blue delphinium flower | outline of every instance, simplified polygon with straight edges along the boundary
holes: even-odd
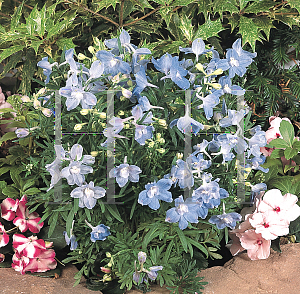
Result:
[[[81,187],[85,179],[84,175],[93,172],[93,168],[86,165],[93,164],[94,164],[95,160],[94,156],[88,155],[84,155],[82,160],[81,161],[83,149],[82,145],[76,144],[74,145],[73,145],[71,149],[70,156],[71,161],[68,167],[63,168],[61,172],[61,177],[67,179],[69,185],[73,185],[76,184]]]
[[[228,117],[226,117],[222,118],[219,122],[219,125],[222,127],[228,127],[234,125],[238,125],[245,115],[246,113],[247,115],[247,111],[246,111],[242,109],[238,111],[229,109],[228,112]]]
[[[132,94],[138,96],[139,96],[142,91],[148,86],[151,87],[158,88],[157,86],[152,84],[148,82],[146,74],[144,69],[142,69],[135,74],[134,75],[136,79],[136,86],[133,91]]]
[[[153,126],[140,125],[136,124],[135,123],[136,128],[135,129],[135,139],[141,146],[145,145],[145,141],[152,138],[153,137],[153,133],[151,133],[155,130]]]
[[[198,38],[192,42],[192,47],[190,48],[181,48],[183,47],[179,46],[180,51],[185,52],[185,54],[192,53],[194,53],[196,56],[196,62],[198,62],[199,55],[201,55],[205,53],[211,51],[205,49],[205,44],[201,38]]]
[[[128,181],[129,180],[132,182],[138,182],[139,180],[139,175],[142,171],[139,167],[134,165],[130,165],[126,163],[124,163],[112,169],[109,173],[109,177],[115,177],[119,187],[124,187]]]
[[[270,168],[264,168],[259,165],[261,165],[265,163],[266,157],[262,155],[259,156],[261,157],[254,157],[251,159],[247,159],[247,162],[251,163],[251,165],[249,164],[246,165],[246,169],[248,167],[250,167],[255,170],[260,170],[265,173],[268,173],[269,169]]]
[[[255,157],[259,157],[261,154],[260,147],[264,147],[267,143],[266,134],[264,131],[257,131],[253,136],[251,139],[244,138],[249,141],[249,148],[250,148],[247,153],[248,159],[252,153]]]
[[[190,82],[184,77],[187,75],[188,71],[180,66],[180,64],[178,60],[178,57],[173,57],[169,73],[165,76],[160,79],[162,80],[168,78],[170,78],[176,85],[182,89],[186,90],[187,89],[190,87]]]
[[[49,57],[43,57],[45,58],[41,58],[43,59],[37,63],[37,66],[41,67],[43,69],[43,73],[46,77],[45,84],[47,84],[49,82],[51,73],[52,73],[52,67],[58,64],[56,63],[58,62],[55,62],[51,64],[49,63],[48,58]]]
[[[198,173],[198,177],[200,177],[201,172],[205,169],[209,168],[211,165],[211,161],[209,160],[205,160],[202,153],[201,153],[196,156],[195,155],[191,155],[187,158],[187,162],[192,169],[193,169],[193,173],[197,172]]]
[[[191,168],[188,163],[180,159],[179,158],[176,162],[177,165],[172,167],[171,171],[171,175],[175,180],[176,178],[176,184],[178,180],[179,187],[183,189],[187,187],[190,189],[194,184],[194,181],[193,172]]]
[[[104,197],[106,192],[104,188],[98,186],[94,187],[94,184],[91,180],[90,183],[74,189],[71,193],[71,197],[75,198],[79,198],[79,207],[82,208],[87,207],[85,208],[91,209],[96,205],[97,201],[97,199]]]
[[[221,89],[214,91],[217,92],[221,96],[224,94],[243,95],[244,95],[245,91],[245,90],[241,88],[242,87],[236,85],[232,85],[231,78],[228,76],[222,76],[218,81],[218,82],[222,87]]]
[[[64,87],[59,90],[59,94],[67,98],[66,102],[67,110],[69,111],[74,109],[81,103],[82,108],[85,109],[90,109],[94,106],[95,106],[97,102],[97,98],[96,97],[93,93],[89,92],[86,91],[85,87],[82,86],[81,81],[78,80],[78,82],[75,86],[71,78],[69,78],[66,83],[66,87]]]
[[[193,223],[198,223],[198,215],[196,211],[197,209],[197,204],[191,200],[193,198],[189,198],[184,201],[182,196],[179,196],[175,201],[175,207],[172,208],[167,211],[166,212],[166,217],[165,221],[171,223],[179,222],[179,227],[182,231],[183,230],[188,227],[188,222]]]
[[[128,32],[123,29],[119,37],[119,40],[122,48],[123,47],[125,50],[125,52],[130,52],[137,48],[136,46],[130,43],[130,40],[131,38]],[[118,43],[118,38],[112,38],[114,39],[105,40],[104,43],[109,49],[112,49],[111,52],[112,53],[116,55],[120,55]]]
[[[110,52],[109,52],[103,50],[96,52],[96,56],[104,65],[105,70],[104,71],[105,74],[110,74],[114,76],[118,74],[120,72],[124,74],[130,74],[131,70],[130,66],[127,62],[123,61],[121,57],[116,56]]]
[[[158,271],[163,269],[163,266],[153,266],[148,269],[151,271],[146,271],[147,274],[149,278],[153,281],[157,278]]]
[[[204,129],[204,125],[197,121],[193,119],[189,116],[187,110],[185,116],[182,117],[178,119],[173,120],[170,124],[170,128],[173,128],[173,126],[177,125],[177,127],[181,132],[185,134],[189,129],[195,136],[201,130],[199,129],[203,130]]]
[[[151,54],[151,51],[147,48],[139,48],[133,51],[135,52],[132,55],[132,72],[135,74],[141,70],[146,71],[147,69],[147,64],[148,64],[150,60],[145,59],[141,59],[141,55],[146,55]]]
[[[244,55],[251,59],[251,62],[249,64],[253,61],[252,58],[254,58],[258,55],[257,54],[256,52],[253,53],[243,50],[241,44],[241,40],[240,38],[238,39],[233,43],[232,48],[234,50],[238,53],[239,56],[243,56]]]
[[[145,187],[147,189],[139,193],[138,203],[142,205],[148,205],[151,209],[156,210],[160,207],[160,204],[158,200],[160,200],[165,201],[170,203],[173,201],[171,192],[167,191],[171,188],[173,182],[169,179],[162,179],[157,182],[154,182],[150,184],[146,184]]]
[[[220,93],[216,91],[210,94],[205,97],[203,97],[197,93],[196,94],[197,98],[203,101],[203,104],[199,106],[198,105],[198,109],[203,108],[206,116],[207,120],[210,120],[213,115],[213,108],[218,105],[220,101],[219,99]]]
[[[235,212],[233,212],[229,213],[220,215],[216,215],[212,216],[209,220],[209,222],[216,225],[219,230],[224,229],[226,226],[233,230],[235,228],[236,224],[237,221],[241,221],[242,217],[241,215]]]
[[[75,250],[78,246],[78,242],[76,240],[76,236],[72,234],[70,238],[69,239],[68,235],[66,231],[63,232],[65,239],[65,240],[68,246],[69,245],[70,245],[70,249],[71,251]]]
[[[267,189],[267,185],[264,183],[261,183],[251,186],[251,193],[250,202],[254,203],[256,198],[257,197],[259,196],[260,192],[268,190]]]
[[[91,238],[90,238],[92,242],[96,242],[98,240],[104,241],[106,238],[106,237],[110,235],[109,229],[111,228],[102,224],[99,225],[93,228],[93,231],[91,233]]]
[[[170,54],[166,53],[160,58],[156,60],[152,57],[152,59],[151,60],[155,68],[159,71],[163,73],[165,73],[165,75],[169,75],[168,74],[171,68],[172,64],[173,57]],[[178,56],[177,59],[178,61]]]

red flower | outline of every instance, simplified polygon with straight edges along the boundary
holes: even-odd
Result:
[[[23,232],[27,231],[28,229],[33,233],[38,233],[43,226],[44,223],[42,221],[39,225],[38,223],[41,219],[37,213],[35,212],[29,214],[29,210],[26,206],[27,201],[27,197],[25,194],[20,200],[18,208],[16,212],[16,217],[13,222],[17,227],[19,227],[20,231]]]
[[[19,271],[22,275],[25,274],[25,270],[24,270],[27,264],[29,263],[30,259],[27,257],[23,255],[16,251],[12,258],[13,263],[12,264],[12,268],[13,268],[17,271]]]
[[[46,271],[51,269],[55,269],[57,265],[57,263],[55,259],[55,251],[52,249],[48,249],[41,251],[39,255],[35,258],[30,259],[29,263],[28,263],[24,269],[25,273],[26,271],[35,272],[46,272]]]
[[[30,258],[34,258],[39,256],[41,252],[41,251],[46,250],[45,241],[41,239],[39,239],[35,236],[33,236],[26,238],[24,235],[20,234],[14,234],[13,239],[13,247],[18,253]]]
[[[7,245],[9,241],[9,236],[5,231],[4,227],[0,222],[0,247],[3,247]]]
[[[7,198],[3,200],[1,204],[1,217],[6,220],[11,221],[15,218],[15,214],[19,204],[19,199],[15,200],[10,198]]]

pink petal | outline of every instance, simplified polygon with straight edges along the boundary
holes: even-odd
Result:
[[[17,226],[21,232],[23,232],[27,231],[28,228],[27,223],[24,219],[25,218],[18,217],[16,218],[15,218],[13,222],[15,226]]]
[[[38,233],[43,226],[44,223],[38,224],[38,223],[41,218],[38,217],[38,218],[27,220],[27,225],[29,229],[32,233]]]

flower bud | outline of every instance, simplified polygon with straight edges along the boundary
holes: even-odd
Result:
[[[45,94],[46,90],[46,88],[42,88],[38,91],[37,95],[40,95],[38,96]]]
[[[87,58],[84,54],[80,53],[79,53],[77,57],[79,60],[83,60]]]
[[[155,150],[159,151],[158,152],[162,154],[165,153],[165,149],[164,148],[160,148]]]
[[[132,92],[124,88],[122,88],[122,95],[126,98],[131,98],[132,94]]]
[[[106,257],[110,258],[111,257],[111,253],[107,252],[106,253]]]
[[[177,159],[183,159],[183,153],[177,153],[176,155]]]
[[[150,141],[148,145],[149,148],[153,148],[155,144],[154,141]]]
[[[157,140],[160,144],[164,144],[165,143],[165,139],[163,138],[161,138]]]
[[[105,119],[106,117],[106,113],[102,112],[100,113],[99,114],[100,118]]]
[[[119,83],[120,79],[119,74],[118,74],[114,76],[113,76],[111,80],[113,83]]]
[[[86,115],[91,111],[88,109],[82,109],[80,112],[81,115]]]
[[[29,135],[29,130],[26,128],[17,128],[19,129],[15,130],[15,132],[18,138],[23,138]]]
[[[96,50],[93,46],[90,46],[89,45],[88,50],[91,54],[95,54]]]
[[[125,115],[124,111],[120,110],[118,113],[119,116],[121,116]]]
[[[161,138],[161,133],[157,133],[156,136],[157,140]]]
[[[111,269],[103,267],[100,267],[101,271],[105,273],[110,273],[111,271]]]
[[[96,61],[97,59],[97,57],[95,56],[92,57],[92,62]]]
[[[83,123],[81,124],[77,124],[74,126],[74,130],[77,131],[81,130],[83,125],[87,124],[88,123]]]
[[[112,279],[111,275],[105,274],[103,277],[103,282],[107,281],[111,281]]]
[[[129,129],[130,128],[130,124],[124,124],[124,129]]]
[[[21,98],[22,102],[31,102],[31,99],[27,96],[22,96]]]
[[[138,260],[140,264],[141,264],[145,262],[147,257],[146,253],[141,251],[141,252],[138,253]]]
[[[91,156],[96,157],[97,156],[99,152],[97,151],[92,151],[90,154]]]
[[[46,108],[42,108],[42,113],[47,117],[51,117],[52,113],[52,111],[50,109]]]
[[[197,63],[195,67],[200,71],[205,73],[203,66],[201,63],[198,63],[198,65]]]
[[[218,89],[217,90],[222,88],[221,84],[217,83],[212,83],[210,84],[214,89]]]
[[[159,119],[158,122],[161,126],[167,126],[166,120],[162,119]]]
[[[39,100],[35,99],[34,100],[33,105],[35,109],[37,109],[41,107],[41,102]]]
[[[107,265],[108,267],[112,267],[112,263],[110,261]]]
[[[220,68],[216,70],[212,73],[209,75],[219,75],[223,73],[223,70]]]

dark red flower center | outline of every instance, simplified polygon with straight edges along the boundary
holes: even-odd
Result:
[[[276,133],[276,137],[279,138],[281,135],[278,133]]]
[[[269,224],[265,223],[262,225],[266,228],[270,227],[269,226]]]
[[[262,240],[257,240],[257,244],[260,245],[262,245],[263,241],[262,243]]]
[[[280,207],[276,207],[275,206],[274,211],[279,212],[280,212]]]
[[[268,151],[272,148],[267,147],[264,148]]]

